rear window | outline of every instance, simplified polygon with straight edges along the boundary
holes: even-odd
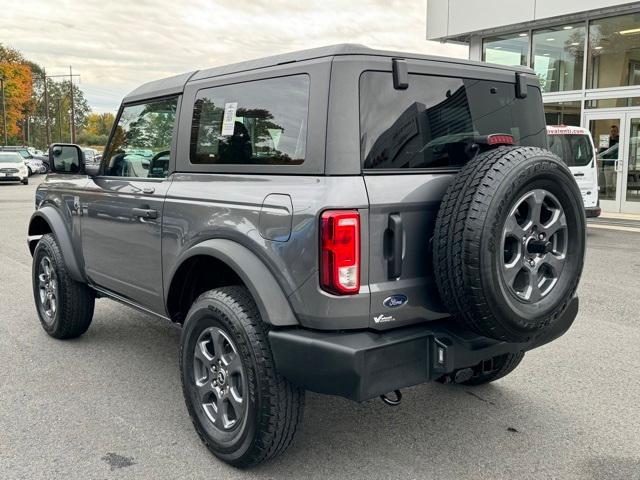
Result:
[[[549,150],[557,155],[570,167],[578,167],[587,166],[591,161],[593,157],[593,152],[592,145],[588,136],[581,134],[569,134],[567,135],[549,135],[548,140],[549,146]]]
[[[517,145],[547,147],[545,122],[541,94],[539,88],[529,87],[527,98],[519,99],[515,97],[515,84],[491,81],[450,77],[409,74],[409,87],[405,90],[393,89],[392,74],[387,72],[364,72],[360,79],[361,150],[364,169],[459,168],[475,154],[469,145],[473,136],[500,133],[512,134]]]
[[[199,91],[195,100],[190,147],[190,156],[192,164],[253,164],[296,165],[304,163],[306,145],[309,92],[309,75],[296,75],[210,88]]]

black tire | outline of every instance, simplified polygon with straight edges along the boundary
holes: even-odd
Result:
[[[33,172],[31,168],[29,166],[28,169],[28,175],[29,177],[33,175]]]
[[[85,284],[74,280],[68,273],[60,248],[54,235],[46,234],[39,241],[33,254],[32,281],[35,302],[40,321],[44,330],[51,336],[58,339],[66,339],[78,337],[87,331],[92,321],[95,302],[95,292]],[[41,295],[42,285],[40,276],[42,272],[42,264],[48,260],[52,273],[49,278],[48,282],[49,291],[55,290],[55,309],[48,308]]]
[[[470,378],[458,383],[467,386],[478,386],[495,381],[504,377],[513,371],[520,364],[524,357],[524,352],[505,354],[491,359],[491,369],[487,371],[484,362],[473,368],[473,374]],[[435,380],[441,383],[455,383],[456,372]]]
[[[445,306],[457,322],[481,335],[509,342],[526,342],[536,337],[562,314],[576,291],[582,271],[585,251],[585,216],[580,191],[570,171],[558,157],[545,150],[533,147],[501,147],[479,155],[462,169],[448,188],[437,217],[433,243],[434,269],[438,289]],[[549,219],[565,218],[565,226],[552,233],[543,219],[546,214]],[[514,232],[522,232],[523,236],[516,241],[508,228],[512,224]],[[531,198],[540,203],[538,207],[529,207]],[[545,253],[531,253],[532,248],[543,248]],[[512,254],[515,267],[506,272],[511,259]]]
[[[27,178],[24,179],[20,182],[24,185],[28,185],[29,181],[29,179]]]
[[[290,444],[303,417],[304,403],[304,391],[294,386],[277,372],[267,336],[267,326],[261,319],[255,303],[245,287],[232,286],[212,290],[204,293],[194,302],[187,315],[181,336],[180,367],[184,398],[195,429],[208,449],[219,458],[236,467],[249,467],[266,461],[285,451]],[[214,392],[209,398],[207,390],[217,378],[213,372],[216,360],[209,360],[207,364],[195,358],[196,346],[205,344],[209,355],[213,357],[217,355],[208,342],[199,339],[205,338],[209,330],[223,336],[225,356],[240,357],[242,371],[235,378],[235,392],[240,391],[246,410],[240,415],[235,412],[235,424],[227,430],[216,425],[224,401]],[[224,383],[228,394],[232,376],[230,368],[225,375],[228,383]],[[214,414],[209,403],[217,404]]]

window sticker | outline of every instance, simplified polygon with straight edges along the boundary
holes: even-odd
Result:
[[[225,103],[225,109],[223,122],[221,136],[232,136],[234,132],[235,120],[235,115],[237,110],[238,102],[231,102],[229,103]]]
[[[280,139],[282,135],[282,129],[274,129],[271,128],[267,129],[268,132],[271,137],[273,144],[273,149],[278,150]]]

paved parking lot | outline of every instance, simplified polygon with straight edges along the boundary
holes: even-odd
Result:
[[[0,478],[5,479],[129,479],[361,478],[366,479],[557,478],[640,479],[640,232],[589,228],[587,265],[581,287],[581,313],[566,337],[528,354],[521,366],[511,375],[495,384],[476,388],[430,384],[407,389],[401,406],[390,409],[377,400],[359,404],[336,398],[308,394],[304,426],[294,445],[282,458],[250,471],[238,471],[216,460],[204,449],[192,427],[182,399],[177,362],[179,329],[109,301],[98,300],[92,328],[80,339],[63,342],[50,339],[40,328],[33,305],[30,281],[31,260],[25,242],[28,219],[31,213],[38,176],[27,186],[0,183]]]

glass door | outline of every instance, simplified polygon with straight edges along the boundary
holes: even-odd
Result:
[[[625,213],[640,213],[640,113],[630,113],[626,113],[626,124],[625,141],[626,149],[621,173],[622,177],[622,200],[621,211]]]
[[[626,116],[624,112],[603,113],[599,112],[585,113],[586,126],[590,131],[596,148],[597,156],[596,164],[598,179],[600,205],[603,211],[614,212],[620,212],[622,205],[623,177],[622,173],[623,167],[623,158],[625,153],[624,144],[624,137]]]

